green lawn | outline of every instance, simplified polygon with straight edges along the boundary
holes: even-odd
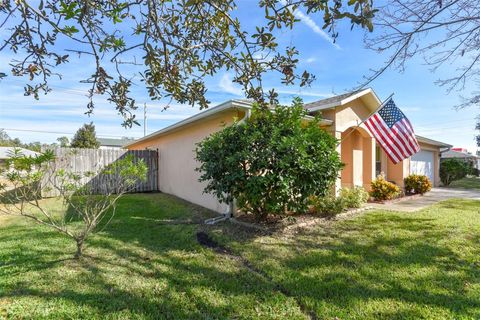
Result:
[[[270,235],[253,234],[228,223],[207,227],[189,223],[199,221],[212,214],[165,195],[145,194],[128,196],[122,200],[118,213],[112,224],[87,242],[86,257],[80,261],[70,260],[75,248],[73,242],[43,227],[31,224],[18,218],[0,218],[0,318],[17,319],[92,319],[307,319],[312,316],[321,319],[480,319],[480,201],[454,200],[445,202],[418,213],[399,213],[375,210],[349,220],[328,222],[298,234]],[[196,232],[201,228],[244,259],[215,252],[196,244]],[[171,224],[172,220],[187,220],[188,224]]]
[[[449,187],[456,188],[475,189],[480,189],[480,177],[465,177],[465,178],[455,181],[452,182],[449,186]]]
[[[303,316],[293,298],[289,298],[274,290],[273,285],[254,275],[247,273],[239,263],[227,257],[215,253],[198,245],[195,236],[198,226],[190,224],[169,224],[172,219],[200,219],[207,214],[171,197],[157,194],[143,195],[127,195],[121,202],[116,218],[105,230],[87,241],[86,257],[81,263],[71,259],[76,247],[72,241],[46,228],[31,224],[17,218],[5,220],[0,228],[0,318],[15,319],[33,318],[38,319],[194,319],[217,318],[260,318],[264,319],[299,318]]]

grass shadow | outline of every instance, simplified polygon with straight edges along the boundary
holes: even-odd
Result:
[[[8,258],[6,263],[0,267],[0,305],[7,306],[8,317],[41,317],[42,306],[48,305],[55,306],[45,317],[58,318],[134,318],[157,319],[224,319],[239,316],[243,318],[254,318],[258,315],[265,319],[276,318],[282,314],[287,318],[305,318],[293,299],[285,296],[264,278],[247,273],[238,262],[202,247],[196,242],[197,224],[164,224],[163,220],[189,219],[195,221],[211,217],[213,213],[163,195],[141,194],[127,196],[121,200],[115,217],[110,225],[87,241],[86,256],[80,261],[64,259],[66,253],[74,252],[74,243],[50,230],[39,226],[33,227],[21,224],[10,225],[0,237],[0,259]],[[21,243],[25,244],[19,249]]]
[[[290,237],[279,235],[268,236],[253,242],[241,237],[226,240],[238,253],[247,257],[256,267],[266,271],[277,283],[286,288],[322,317],[347,319],[354,318],[368,319],[441,318],[480,318],[480,301],[479,296],[480,270],[477,258],[480,254],[478,231],[480,227],[477,217],[475,228],[468,223],[469,217],[479,213],[480,201],[462,200],[453,200],[441,203],[420,213],[371,212],[355,219],[321,225],[304,230]]]

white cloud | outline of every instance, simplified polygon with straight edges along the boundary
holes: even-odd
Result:
[[[135,126],[130,129],[124,129],[121,125],[123,119],[115,109],[114,105],[109,103],[105,97],[97,96],[95,106],[94,113],[90,116],[84,114],[87,110],[86,106],[88,98],[82,94],[82,88],[58,89],[46,95],[41,95],[40,100],[36,100],[31,97],[24,97],[21,84],[7,82],[5,86],[0,86],[0,128],[17,129],[7,131],[13,137],[18,137],[24,141],[31,141],[54,142],[57,137],[63,135],[72,135],[84,122],[94,121],[99,136],[124,136],[139,137],[143,136],[143,127]],[[194,107],[173,103],[165,110],[166,104],[161,101],[147,102],[148,134],[200,112],[199,107]],[[143,125],[143,104],[139,102],[139,108],[134,112],[138,121]],[[213,102],[211,106],[217,105]]]
[[[87,109],[87,104],[89,100],[87,96],[87,89],[82,87],[60,88],[56,88],[47,95],[41,94],[38,101],[30,96],[23,96],[23,90],[22,83],[13,82],[7,82],[0,89],[0,115],[5,116],[19,116],[26,115],[47,118],[51,116],[83,116]],[[198,107],[193,108],[188,105],[175,104],[170,104],[167,110],[163,111],[166,105],[160,102],[150,103],[147,102],[147,110],[152,119],[167,120],[182,119],[200,111]],[[115,120],[119,120],[120,118],[113,103],[109,103],[106,96],[95,95],[94,99],[95,107],[92,117],[100,119]],[[138,116],[143,116],[143,105],[141,96],[137,102],[139,107],[135,112]]]
[[[304,90],[300,89],[296,90],[288,90],[278,89],[280,90],[275,89],[276,92],[280,94],[290,95],[301,96],[299,97],[306,96],[314,97],[327,98],[333,96],[333,94],[329,93],[324,93],[308,90]],[[268,90],[270,89],[265,89]]]
[[[265,53],[265,54],[261,52],[257,52],[253,54],[253,59],[258,60],[260,62],[270,62],[273,58],[274,57],[270,55]]]
[[[311,57],[305,60],[306,63],[312,63],[318,60],[314,57]]]
[[[12,137],[17,137],[26,142],[38,141],[43,142],[55,142],[56,138],[63,135],[71,137],[76,130],[85,123],[80,119],[72,119],[73,120],[51,121],[37,121],[37,122],[25,120],[10,120],[4,125],[0,123],[0,127],[5,128],[7,133]],[[97,134],[100,137],[117,137],[119,138],[123,136],[130,137],[134,137],[138,138],[143,136],[143,127],[135,126],[130,129],[125,129],[119,125],[100,123],[94,122]]]
[[[219,85],[219,86],[224,92],[232,94],[238,96],[243,96],[243,93],[240,87],[236,86],[232,81],[231,76],[229,73],[225,73],[220,80]]]
[[[335,43],[334,42],[332,38],[324,31],[322,29],[314,20],[305,14],[301,11],[297,9],[293,13],[295,17],[299,19],[314,32],[319,35],[325,40],[332,44],[336,49],[341,49],[339,45]]]
[[[86,105],[80,106],[76,106],[63,104],[55,105],[51,104],[47,106],[18,106],[15,108],[0,108],[0,114],[4,117],[14,118],[19,116],[19,112],[23,115],[27,115],[30,117],[44,118],[65,117],[74,117],[83,119],[84,121],[95,120],[105,120],[115,122],[120,122],[122,118],[115,109],[114,105],[108,105],[98,104],[89,118],[85,113],[87,110]],[[147,118],[151,120],[181,120],[198,112],[199,109],[181,105],[177,106],[172,106],[163,112],[163,106],[147,104]],[[141,107],[135,111],[138,119],[143,119],[143,107]]]

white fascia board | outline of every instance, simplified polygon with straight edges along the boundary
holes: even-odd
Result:
[[[324,110],[333,108],[337,106],[341,105],[341,101],[339,102],[334,102],[320,106],[315,107],[307,109],[307,111],[311,112],[316,111]]]
[[[342,100],[342,104],[345,104],[354,100],[366,94],[371,93],[374,97],[376,101],[378,104],[379,105],[382,103],[376,94],[371,88],[367,88],[367,89],[361,91],[353,95],[346,98],[347,99]]]
[[[439,147],[444,147],[449,148],[453,147],[452,145],[435,140],[428,138],[422,136],[416,135],[416,138],[419,143],[423,143]]]
[[[330,109],[335,107],[344,105],[356,99],[361,97],[366,94],[371,93],[374,97],[378,104],[380,106],[381,102],[377,95],[375,93],[371,88],[367,88],[357,93],[337,102],[334,102],[320,106],[317,107],[309,108],[308,111],[316,111]]]

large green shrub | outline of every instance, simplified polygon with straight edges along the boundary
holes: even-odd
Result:
[[[346,207],[351,208],[359,208],[365,203],[368,201],[369,195],[367,191],[362,187],[358,186],[353,187],[355,188],[343,188],[340,190],[340,194],[339,196],[344,200]]]
[[[208,183],[204,191],[215,195],[221,202],[228,203],[236,199],[238,207],[245,212],[251,212],[263,219],[268,213],[281,214],[287,211],[304,212],[308,207],[308,197],[313,195],[323,197],[330,191],[342,166],[339,154],[335,151],[337,140],[319,127],[319,118],[305,118],[306,114],[300,99],[295,99],[292,107],[279,106],[272,109],[264,109],[257,106],[253,107],[251,116],[243,123],[237,123],[211,135],[198,144],[196,151],[200,167],[196,169],[201,173],[200,181]]]
[[[430,191],[432,187],[432,184],[428,177],[424,175],[411,174],[404,179],[405,191],[406,193],[413,194],[425,194],[425,193]]]
[[[440,168],[440,178],[444,186],[448,186],[452,182],[463,178],[471,172],[471,166],[464,161],[459,159],[452,158],[450,159],[445,159],[441,161]]]
[[[401,194],[400,188],[396,185],[388,181],[386,181],[384,175],[379,175],[375,180],[371,182],[371,188],[370,195],[376,200],[382,201],[385,200],[389,200],[393,199],[397,197]]]

